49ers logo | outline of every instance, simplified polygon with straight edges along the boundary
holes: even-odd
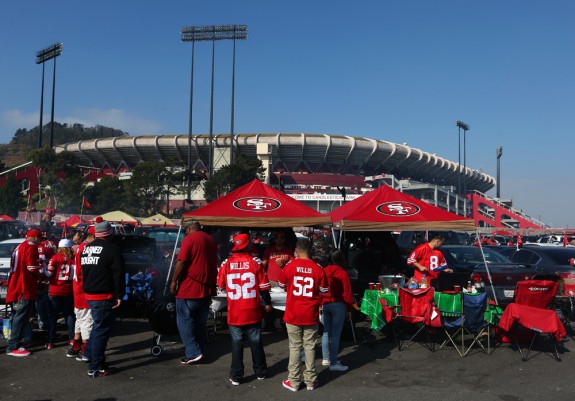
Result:
[[[376,209],[379,213],[386,215],[397,216],[411,216],[419,213],[420,209],[418,206],[412,203],[408,202],[396,201],[398,202],[387,202],[379,205]]]
[[[272,198],[262,197],[246,197],[234,201],[233,206],[241,210],[257,212],[265,212],[275,210],[279,208],[282,204],[277,200]]]

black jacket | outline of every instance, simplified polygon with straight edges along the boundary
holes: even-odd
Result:
[[[83,279],[83,286],[85,294],[114,294],[117,300],[124,298],[126,285],[125,278],[125,263],[121,252],[119,248],[111,242],[100,239],[96,239],[86,246],[83,250],[81,256],[81,264]]]

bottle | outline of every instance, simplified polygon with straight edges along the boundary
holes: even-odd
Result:
[[[468,293],[472,293],[473,289],[473,287],[470,280],[469,282],[468,280],[467,291]]]
[[[420,288],[427,288],[428,286],[427,278],[426,274],[423,274],[421,280],[420,284]]]

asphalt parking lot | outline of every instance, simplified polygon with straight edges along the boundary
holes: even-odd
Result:
[[[273,400],[301,399],[320,400],[447,400],[571,400],[575,398],[575,384],[572,373],[575,368],[575,339],[569,336],[565,339],[560,362],[555,361],[548,354],[535,353],[530,360],[523,362],[518,352],[507,345],[498,346],[491,355],[477,352],[462,359],[452,348],[433,352],[417,345],[399,353],[394,341],[390,341],[381,333],[372,333],[366,320],[356,323],[357,344],[347,335],[340,358],[343,363],[350,366],[348,373],[331,372],[321,365],[321,353],[318,346],[316,364],[319,374],[320,387],[312,392],[304,389],[293,394],[282,387],[282,380],[287,377],[288,344],[285,332],[265,332],[264,337],[268,366],[268,379],[257,381],[251,369],[251,356],[246,348],[246,378],[241,386],[233,386],[228,382],[230,341],[225,327],[213,335],[203,362],[192,366],[181,365],[179,360],[184,351],[177,338],[165,338],[163,353],[158,357],[150,356],[150,350],[153,334],[148,320],[130,318],[119,322],[108,347],[108,363],[119,371],[115,375],[94,379],[87,376],[87,365],[65,356],[67,348],[62,341],[52,350],[44,349],[40,332],[36,333],[37,344],[32,347],[33,355],[25,358],[15,358],[4,355],[6,340],[0,340],[0,400],[190,400],[230,400],[234,399]]]

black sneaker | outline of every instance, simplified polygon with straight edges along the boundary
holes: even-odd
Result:
[[[76,361],[83,362],[87,363],[90,362],[90,358],[86,356],[80,352],[79,352],[77,356],[76,357]]]
[[[80,353],[80,349],[75,350],[72,348],[70,348],[67,352],[66,356],[70,358],[77,358]]]
[[[230,377],[229,380],[231,384],[235,386],[239,386],[241,383],[239,379],[235,379],[232,377]]]
[[[90,370],[88,371],[88,375],[93,378],[109,376],[113,374],[112,370],[110,369],[103,369],[101,370]]]

